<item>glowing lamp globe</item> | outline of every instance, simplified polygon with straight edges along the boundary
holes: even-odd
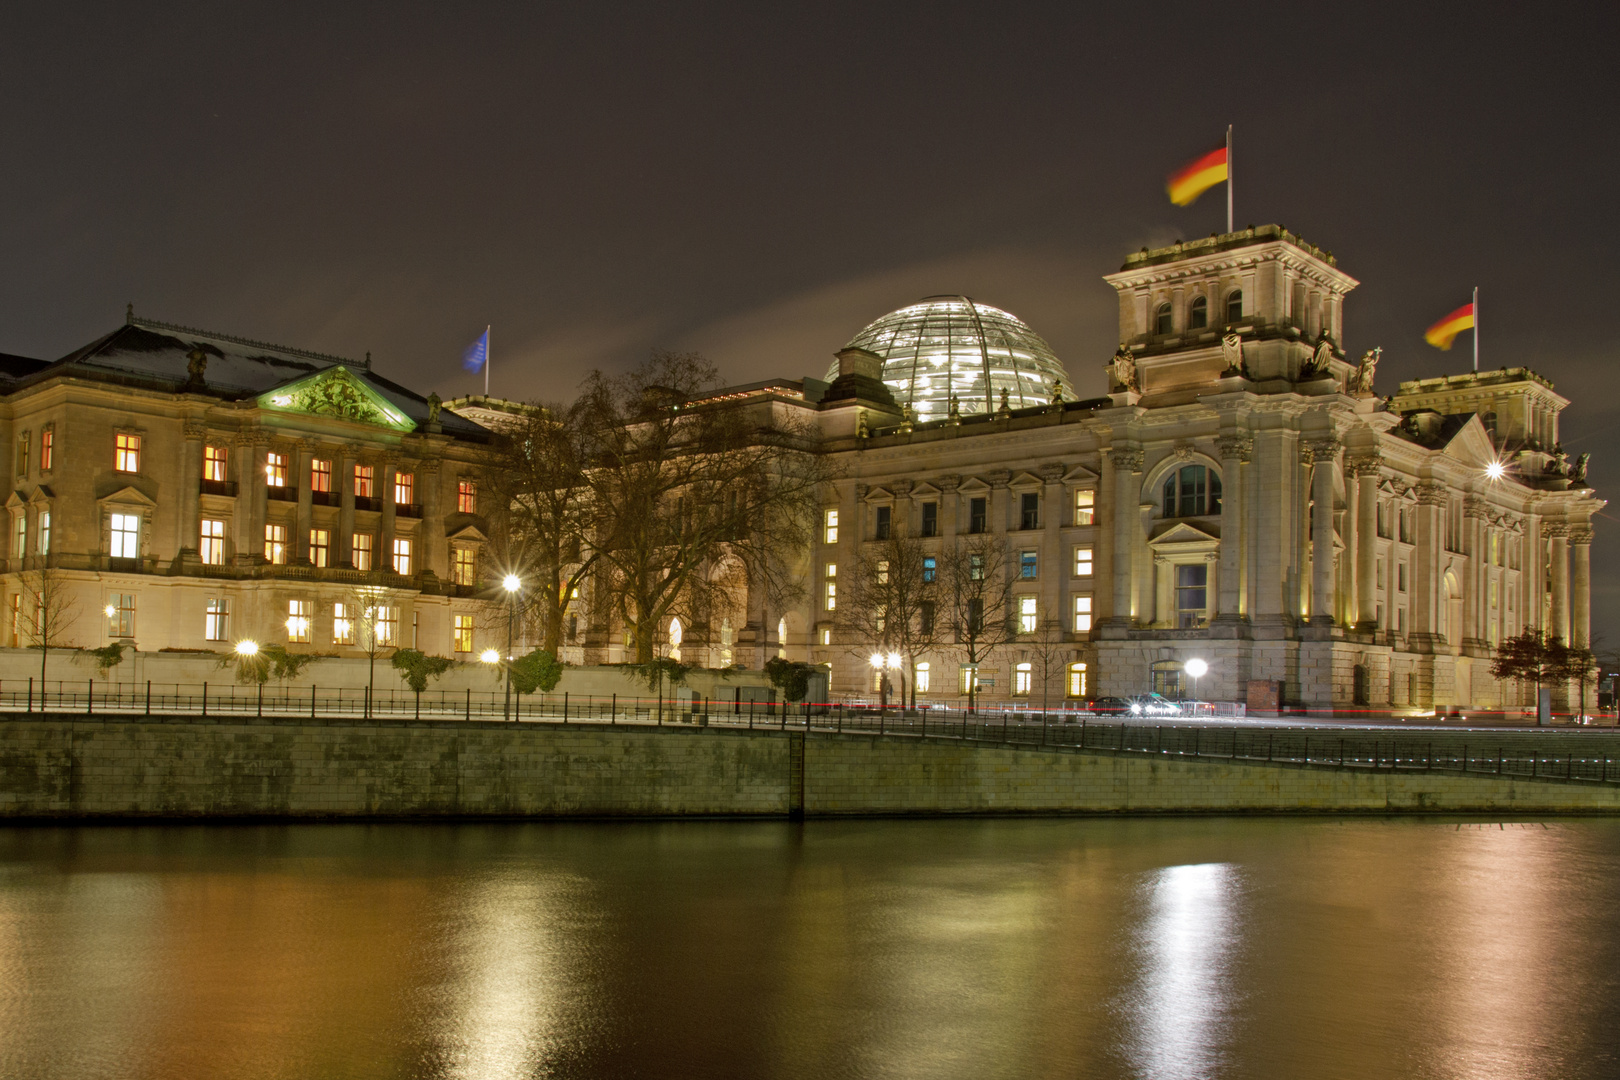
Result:
[[[486,664],[497,664],[500,660],[500,655],[499,651],[493,648],[482,650],[479,659]]]
[[[259,647],[256,641],[244,639],[238,642],[234,649],[237,655],[245,657],[251,657],[257,655]]]
[[[503,586],[508,593],[514,593],[520,590],[522,586],[521,578],[514,574],[507,574],[503,581]]]
[[[1195,679],[1200,678],[1208,672],[1208,664],[1202,659],[1198,658],[1188,659],[1184,665],[1184,671],[1191,677]]]

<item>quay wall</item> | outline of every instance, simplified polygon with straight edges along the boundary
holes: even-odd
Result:
[[[1542,781],[1441,771],[1360,769],[872,736],[689,727],[642,727],[442,721],[326,721],[109,717],[0,719],[0,820],[143,817],[602,817],[1204,812],[1372,812],[1602,813],[1620,811],[1620,785]]]

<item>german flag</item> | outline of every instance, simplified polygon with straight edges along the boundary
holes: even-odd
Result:
[[[1167,189],[1171,202],[1179,206],[1191,205],[1206,189],[1229,180],[1228,148],[1223,146],[1191,163],[1168,178]]]
[[[1427,343],[1442,350],[1449,350],[1456,336],[1463,331],[1475,327],[1475,304],[1469,303],[1457,309],[1434,324],[1426,331],[1424,336]]]

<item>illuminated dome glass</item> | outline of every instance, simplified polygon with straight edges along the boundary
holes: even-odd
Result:
[[[1060,386],[1063,400],[1074,400],[1064,368],[1047,343],[1026,324],[1008,312],[959,296],[935,296],[885,315],[868,325],[846,347],[868,350],[883,360],[882,378],[899,404],[912,406],[919,420],[939,419],[948,414],[950,396],[956,396],[961,414],[989,412],[999,407],[1001,391],[1006,388],[1012,409],[1051,403],[1054,387]],[[827,375],[830,382],[837,375],[836,363]]]

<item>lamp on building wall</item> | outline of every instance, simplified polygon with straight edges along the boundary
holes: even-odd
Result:
[[[1208,663],[1202,659],[1194,657],[1186,661],[1182,669],[1193,680],[1194,688],[1193,697],[1196,702],[1198,697],[1197,686],[1199,679],[1208,672]]]
[[[492,665],[499,663],[501,658],[499,650],[492,648],[487,648],[480,653],[479,658],[481,662]]]
[[[259,646],[257,642],[250,639],[244,639],[237,642],[234,648],[234,652],[241,657],[251,657],[256,656],[259,651]]]

